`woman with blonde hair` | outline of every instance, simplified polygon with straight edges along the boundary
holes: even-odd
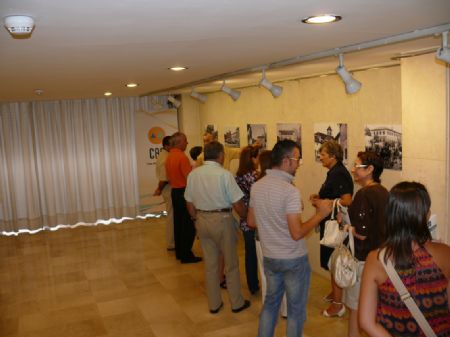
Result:
[[[319,154],[322,165],[328,169],[327,177],[318,194],[314,194],[309,197],[312,202],[316,199],[339,199],[341,206],[348,206],[352,203],[353,187],[353,182],[349,172],[343,164],[343,151],[341,146],[334,139],[323,143],[319,150]],[[328,317],[342,317],[345,313],[345,307],[342,302],[342,290],[331,276],[331,292],[322,299],[326,302],[330,302],[330,306],[326,309],[322,311],[323,316]],[[320,244],[320,264],[323,269],[328,270],[328,262],[334,249]],[[325,224],[329,217],[321,221],[320,226],[320,239],[323,239]]]

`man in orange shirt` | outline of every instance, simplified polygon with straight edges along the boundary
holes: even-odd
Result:
[[[187,210],[184,194],[187,183],[187,175],[191,172],[192,167],[188,158],[184,152],[188,144],[186,135],[180,132],[175,132],[171,138],[171,148],[165,164],[167,177],[172,189],[171,195],[172,199],[174,218],[174,230],[176,258],[183,263],[196,263],[202,260],[200,257],[196,257],[191,251],[195,236],[195,228],[192,220]]]

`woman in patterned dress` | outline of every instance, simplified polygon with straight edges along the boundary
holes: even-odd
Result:
[[[246,207],[248,207],[250,196],[250,189],[258,177],[257,166],[258,168],[258,161],[259,147],[247,146],[241,152],[239,163],[239,167],[236,174],[236,181],[244,194],[243,199]],[[240,219],[240,227],[243,233],[245,248],[245,265],[247,284],[251,294],[255,294],[259,289],[259,285],[257,265],[257,260],[255,242],[255,229],[248,227],[246,219]]]
[[[450,247],[442,243],[432,242],[428,224],[431,203],[429,195],[426,189],[422,184],[415,182],[401,182],[391,189],[387,208],[386,239],[382,247],[386,249],[385,258],[391,260],[398,274],[433,330],[439,337],[450,336],[449,284],[450,272]],[[403,302],[386,273],[379,259],[379,250],[375,250],[369,253],[363,275],[360,298],[359,322],[361,327],[369,336],[425,336]]]

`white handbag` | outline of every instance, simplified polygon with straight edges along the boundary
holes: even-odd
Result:
[[[337,285],[342,288],[347,288],[351,287],[356,283],[358,275],[358,260],[354,256],[354,239],[351,229],[349,232],[349,248],[341,243],[333,252],[328,262],[328,266],[333,277]]]
[[[347,236],[347,232],[341,230],[338,222],[335,218],[335,212],[338,205],[342,209],[345,207],[340,206],[338,200],[340,199],[335,199],[333,203],[333,207],[330,220],[326,221],[325,224],[324,235],[322,239],[321,239],[319,244],[327,246],[331,248],[335,248],[339,246],[344,241]]]

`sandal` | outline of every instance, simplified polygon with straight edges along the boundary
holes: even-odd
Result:
[[[329,303],[333,302],[333,297],[332,293],[331,293],[327,295],[322,298],[322,301]]]
[[[344,305],[342,304],[344,303],[332,301],[331,303],[335,305],[340,305],[342,306],[340,310],[335,313],[331,314],[327,311],[329,310],[331,306],[327,309],[323,310],[322,313],[323,316],[328,318],[337,317],[341,317],[345,314],[346,310]]]

